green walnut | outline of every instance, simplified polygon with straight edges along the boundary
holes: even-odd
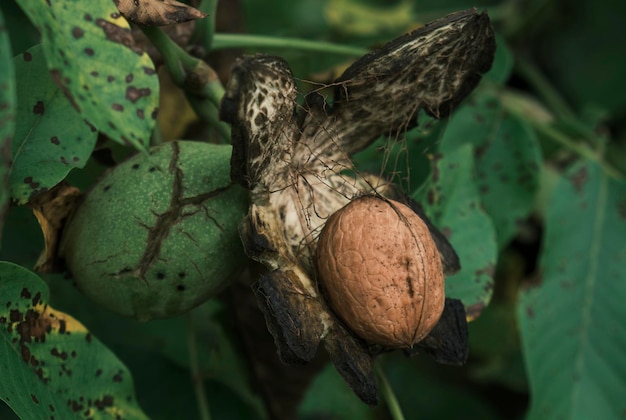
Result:
[[[247,209],[246,192],[229,181],[231,146],[188,141],[164,143],[145,154],[139,154],[122,163],[103,176],[86,196],[68,223],[63,234],[60,253],[82,292],[94,301],[119,314],[145,320],[178,315],[198,305],[219,291],[244,258],[236,229]]]

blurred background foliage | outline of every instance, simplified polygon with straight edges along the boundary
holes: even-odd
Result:
[[[492,302],[470,326],[470,360],[464,368],[441,367],[424,358],[406,359],[399,353],[382,358],[382,363],[407,418],[449,419],[586,418],[589,413],[602,413],[601,419],[623,418],[626,407],[618,395],[626,389],[626,364],[621,356],[626,352],[625,312],[620,300],[626,297],[626,192],[623,181],[626,167],[626,57],[624,25],[626,2],[615,0],[516,0],[494,1],[438,0],[231,0],[219,2],[216,31],[300,38],[371,48],[424,23],[454,11],[476,6],[487,9],[499,38],[500,81],[519,102],[507,102],[527,124],[550,121],[549,129],[534,130],[543,158],[539,189],[532,197],[528,213],[499,245]],[[241,324],[250,302],[236,295],[241,282],[236,282],[229,292],[193,311],[194,330],[201,348],[201,364],[213,418],[247,418],[278,417],[296,413],[301,418],[387,418],[384,406],[371,409],[360,402],[322,356],[307,368],[287,368],[276,363],[271,340],[261,331],[254,342]],[[90,304],[61,275],[45,275],[55,307],[77,317],[128,366],[134,378],[138,401],[146,413],[154,419],[197,418],[196,403],[188,371],[189,363],[184,318],[140,324],[111,314]],[[1,259],[32,268],[42,248],[41,231],[29,208],[12,207],[5,221]],[[164,138],[202,138],[206,134],[180,93],[161,75],[160,125]],[[329,81],[351,62],[350,57],[291,49],[264,48],[252,50],[281,55],[288,61],[298,79],[317,82]],[[39,35],[14,1],[4,0],[1,5],[14,56],[39,43]],[[68,182],[87,189],[106,167],[93,158],[83,170],[70,173]],[[244,50],[218,50],[207,56],[225,82],[231,61]],[[414,136],[424,142],[438,143],[453,126],[424,124]],[[430,165],[425,152],[410,162],[414,189],[429,176]],[[552,274],[562,288],[545,294],[539,285]],[[572,385],[578,381],[596,384],[597,394],[584,398],[587,387]],[[111,153],[119,159],[129,152],[114,145]],[[13,418],[10,409],[0,406],[0,418]],[[586,173],[582,187],[576,184],[576,174]],[[610,379],[587,378],[591,370]],[[573,270],[572,263],[582,260],[589,264]],[[570,315],[581,322],[556,322]],[[559,375],[576,364],[573,376]],[[373,162],[365,155],[361,163],[366,169]],[[553,337],[548,348],[539,344],[546,337]],[[261,372],[263,363],[273,367],[270,372]],[[605,314],[597,310],[606,303]]]

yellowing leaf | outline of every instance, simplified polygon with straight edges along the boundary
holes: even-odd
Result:
[[[78,321],[69,315],[55,310],[48,305],[49,290],[46,284],[32,272],[12,263],[0,262],[0,372],[4,373],[0,384],[0,397],[19,417],[32,419],[55,418],[59,419],[86,418],[146,419],[145,415],[136,403],[132,377],[122,362]]]
[[[73,105],[90,124],[113,140],[140,150],[145,150],[156,122],[159,86],[155,68],[148,55],[137,47],[131,34],[130,26],[110,0],[93,0],[89,1],[69,0],[51,2],[44,0],[18,0],[18,3],[42,34],[42,45],[47,66],[54,80]]]
[[[326,18],[331,26],[339,31],[359,36],[364,36],[386,32],[401,32],[414,25],[414,16],[411,2],[404,0],[393,6],[383,8],[370,6],[366,5],[354,0],[337,0],[329,2],[325,10]]]

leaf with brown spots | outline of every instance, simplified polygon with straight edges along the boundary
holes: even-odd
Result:
[[[433,162],[433,177],[428,186],[421,191],[422,197],[414,197],[423,203],[426,213],[447,237],[459,255],[462,270],[446,279],[446,296],[461,299],[466,309],[468,320],[476,319],[491,299],[493,289],[497,248],[494,226],[491,220],[482,208],[477,187],[472,181],[474,168],[473,149],[470,145],[465,145],[454,150],[450,150]]]
[[[493,221],[497,232],[497,240],[500,248],[506,246],[519,231],[520,222],[526,219],[532,210],[539,185],[540,167],[542,162],[540,145],[533,130],[527,122],[511,114],[504,108],[501,100],[490,94],[474,95],[473,101],[460,107],[450,120],[442,139],[442,148],[453,149],[468,142],[474,146],[475,154],[477,184],[485,209]]]
[[[127,19],[133,22],[149,26],[162,26],[177,23],[186,22],[192,20],[204,18],[208,15],[192,7],[174,0],[114,0],[120,11]]]
[[[17,76],[17,93],[20,100],[17,107],[17,119],[12,151],[12,169],[10,177],[10,187],[13,200],[19,204],[24,204],[37,194],[52,188],[64,179],[73,168],[82,168],[86,163],[95,145],[97,135],[76,110],[51,79],[47,69],[42,46],[36,46],[13,58]]]
[[[609,177],[597,163],[588,161],[575,164],[559,179],[546,204],[545,229],[540,260],[541,284],[523,291],[520,297],[517,312],[525,362],[532,397],[527,419],[572,418],[622,419],[626,410],[626,364],[623,357],[626,351],[626,310],[624,306],[626,299],[626,219],[619,208],[626,195],[626,183]]]
[[[0,239],[5,216],[10,196],[8,185],[9,170],[11,154],[10,155],[11,144],[15,129],[16,107],[17,97],[16,99],[15,77],[13,64],[11,60],[11,50],[9,41],[4,24],[4,18],[0,9]]]
[[[149,57],[135,43],[128,23],[111,1],[86,1],[71,0],[54,2],[18,0],[18,3],[41,32],[43,49],[48,67],[55,81],[81,115],[100,131],[115,141],[145,151],[156,122],[159,86],[154,66]],[[140,94],[128,97],[127,93],[129,89]]]
[[[147,418],[136,402],[131,374],[112,352],[88,332],[82,324],[67,314],[55,310],[48,305],[49,291],[47,285],[36,275],[20,266],[0,261],[0,378],[0,397],[21,418],[96,418],[143,419]]]
[[[57,252],[60,236],[63,228],[68,217],[74,209],[81,194],[80,190],[62,183],[52,189],[39,195],[29,203],[39,223],[43,233],[45,249],[40,256],[34,269],[39,272],[46,273],[57,271],[62,267],[59,262],[57,256]]]

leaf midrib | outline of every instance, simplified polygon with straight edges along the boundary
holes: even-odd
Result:
[[[596,287],[602,239],[602,227],[604,224],[606,213],[606,205],[608,198],[608,180],[603,171],[598,171],[600,175],[596,204],[594,208],[596,212],[593,223],[592,238],[589,255],[590,258],[589,267],[585,276],[583,302],[581,309],[581,325],[580,344],[576,356],[573,373],[573,386],[569,409],[570,413],[569,418],[575,418],[579,410],[575,409],[581,393],[583,385],[583,376],[585,369],[585,358],[589,344],[589,331],[591,324],[591,315],[595,300],[594,292],[596,291]]]

